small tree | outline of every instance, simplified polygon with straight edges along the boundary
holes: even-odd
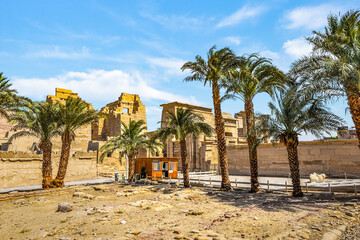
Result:
[[[149,139],[145,133],[146,128],[144,120],[135,121],[131,119],[128,125],[121,121],[122,127],[121,133],[112,138],[109,139],[103,147],[101,147],[101,154],[98,162],[103,162],[106,156],[111,155],[114,151],[119,150],[119,158],[120,164],[122,156],[127,156],[129,163],[129,168],[128,172],[129,174],[128,181],[133,181],[135,170],[135,162],[137,154],[139,149],[143,148],[147,148],[151,151],[157,151],[161,147],[163,143],[157,142],[153,139]]]
[[[317,97],[313,94],[300,91],[298,86],[293,86],[283,91],[282,91],[277,95],[275,103],[269,103],[272,115],[264,126],[266,126],[265,131],[276,140],[278,140],[286,146],[293,187],[292,195],[295,197],[299,197],[303,196],[300,184],[300,174],[297,148],[299,143],[299,136],[303,132],[313,134],[318,137],[321,137],[324,132],[330,134],[330,130],[336,130],[338,126],[344,123],[342,119],[329,111],[325,106],[322,98]]]
[[[307,38],[313,49],[311,55],[302,58],[294,63],[291,72],[302,78],[308,85],[307,87],[312,89],[322,96],[329,98],[334,98],[346,97],[352,119],[354,123],[357,137],[360,145],[360,53],[360,10],[355,11],[351,10],[340,16],[331,14],[328,17],[328,23],[323,32],[313,31],[313,36]]]
[[[29,104],[31,101],[28,99],[24,97],[18,96],[16,90],[11,88],[13,86],[12,85],[7,78],[3,76],[3,73],[0,73],[0,116],[4,116],[4,117],[8,118],[10,112],[18,111],[22,108]]]
[[[70,155],[71,144],[75,139],[76,136],[75,131],[82,127],[90,124],[95,120],[99,118],[99,113],[95,110],[91,108],[89,104],[79,98],[73,98],[69,97],[64,103],[60,102],[56,103],[59,109],[57,118],[57,122],[60,127],[62,144],[61,151],[60,159],[57,176],[52,183],[54,187],[63,187]]]
[[[255,118],[253,102],[254,97],[261,93],[266,93],[273,96],[276,89],[284,85],[284,74],[276,67],[272,63],[270,59],[261,57],[257,54],[249,54],[238,58],[236,68],[230,72],[225,85],[226,93],[224,98],[237,98],[244,102],[245,116],[245,120],[247,131],[247,141],[249,149],[250,170],[251,176],[251,192],[257,192],[259,186],[258,175],[257,147],[259,144],[255,132]]]
[[[228,164],[226,145],[224,121],[222,116],[221,107],[221,101],[220,90],[224,77],[230,69],[234,66],[236,57],[234,53],[228,48],[224,48],[217,51],[214,45],[208,52],[207,56],[207,60],[205,60],[200,56],[195,56],[196,60],[193,62],[189,61],[184,64],[181,69],[182,71],[187,70],[191,70],[191,74],[183,80],[186,81],[199,81],[204,83],[204,85],[209,84],[212,89],[212,95],[215,117],[215,128],[217,139],[217,143],[222,180],[221,185],[221,189],[228,191],[231,189],[231,185],[229,177]]]
[[[33,136],[38,138],[40,141],[39,147],[43,154],[42,169],[42,177],[43,175],[42,187],[46,189],[50,188],[52,179],[52,163],[51,158],[52,148],[52,144],[51,140],[61,134],[57,120],[58,112],[58,108],[54,104],[46,102],[40,102],[29,106],[22,111],[15,114],[10,117],[11,121],[15,122],[16,124],[13,129],[17,132],[10,137],[9,141],[11,142],[15,139],[21,137]]]
[[[191,136],[196,137],[200,134],[204,134],[207,136],[211,136],[213,133],[213,128],[209,124],[205,123],[203,117],[195,113],[190,109],[177,108],[175,114],[167,110],[167,117],[165,123],[165,127],[160,129],[156,131],[155,137],[160,138],[164,142],[173,137],[180,141],[181,159],[183,175],[184,187],[189,188],[190,187],[189,174],[189,162],[187,158],[186,137]]]

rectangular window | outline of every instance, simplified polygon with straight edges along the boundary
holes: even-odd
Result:
[[[123,113],[129,113],[129,108],[123,108]]]
[[[161,171],[161,162],[159,161],[153,161],[153,171]]]
[[[175,167],[175,163],[170,163],[170,168],[169,173],[173,173]]]

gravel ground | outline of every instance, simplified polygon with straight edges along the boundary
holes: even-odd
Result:
[[[263,192],[252,194],[242,189],[225,193],[214,188],[200,187],[185,189],[174,184],[133,185],[117,184],[91,186],[74,186],[54,191],[36,191],[32,193],[13,193],[0,196],[0,239],[54,239],[73,240],[88,239],[93,240],[156,239],[182,239],[213,240],[236,239],[336,239],[340,236],[344,239],[356,239],[350,230],[355,229],[359,235],[359,217],[360,203],[352,196],[337,196],[337,200],[329,200],[326,195],[317,196],[313,194],[302,198],[294,198],[284,193]]]

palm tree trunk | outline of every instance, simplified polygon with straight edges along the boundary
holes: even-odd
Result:
[[[42,185],[43,189],[49,189],[51,185],[52,177],[52,164],[51,160],[52,148],[52,143],[49,141],[41,141],[40,145],[39,143],[39,148],[40,148],[43,154],[42,171],[42,178],[43,176]]]
[[[226,144],[224,125],[221,110],[220,93],[217,81],[215,80],[213,81],[212,82],[212,88],[213,100],[215,116],[215,129],[217,136],[217,142],[218,150],[220,165],[222,180],[221,185],[221,189],[227,191],[231,190],[231,186],[229,178],[228,165],[227,157]]]
[[[62,134],[62,141],[61,154],[60,159],[59,166],[56,178],[54,179],[52,183],[53,187],[64,187],[64,177],[65,179],[68,164],[70,153],[71,144],[72,140],[70,135],[71,134],[66,132]]]
[[[135,155],[131,153],[131,154],[128,155],[129,167],[128,174],[129,174],[128,178],[128,182],[132,182],[134,181],[135,165]]]
[[[297,144],[287,144],[286,149],[287,147],[289,165],[291,174],[293,189],[292,195],[295,197],[302,197],[303,195],[303,193],[301,189],[300,180],[300,176],[299,165],[297,149]]]
[[[189,164],[187,158],[186,140],[184,139],[182,140],[180,140],[181,159],[182,165],[183,176],[184,186],[185,188],[189,188],[190,187],[189,172]]]
[[[245,111],[246,119],[247,135],[248,135],[247,139],[249,151],[250,166],[251,180],[251,188],[250,192],[259,192],[258,171],[257,150],[257,146],[255,145],[256,139],[255,133],[253,132],[254,122],[255,121],[254,116],[254,111],[253,104],[251,100],[245,100]]]
[[[356,133],[359,143],[359,149],[360,147],[360,96],[348,94],[348,96],[347,98],[349,107],[353,122],[354,122]]]

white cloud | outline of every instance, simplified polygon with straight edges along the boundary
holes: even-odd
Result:
[[[260,52],[260,56],[262,56],[272,59],[272,60],[277,59],[279,58],[279,54],[277,52],[269,51],[271,50],[267,50]]]
[[[89,49],[83,46],[79,51],[70,50],[59,46],[49,48],[24,55],[27,57],[34,58],[45,58],[66,59],[79,59],[92,57],[91,56],[90,52],[89,54]]]
[[[294,58],[299,58],[310,53],[312,51],[312,47],[303,37],[295,39],[286,41],[283,45],[283,47],[285,50],[285,52]]]
[[[35,100],[44,100],[46,96],[53,93],[56,87],[70,89],[78,93],[80,97],[89,102],[94,104],[94,106],[98,108],[103,106],[101,104],[116,100],[120,95],[123,92],[135,94],[139,94],[142,99],[153,100],[159,100],[167,102],[176,101],[180,101],[194,104],[198,103],[194,96],[186,96],[186,97],[154,88],[150,80],[143,78],[141,74],[137,72],[133,73],[129,73],[119,70],[106,71],[104,70],[90,70],[85,72],[68,72],[64,74],[49,78],[21,78],[13,77],[13,84],[20,94],[31,98]]]
[[[300,7],[293,10],[288,13],[285,17],[286,23],[285,27],[289,29],[293,29],[304,28],[308,30],[315,30],[321,28],[325,26],[327,22],[327,16],[331,13],[338,14],[336,13],[346,11],[346,7],[327,4],[316,6],[312,6]]]
[[[220,21],[216,26],[216,28],[220,28],[228,26],[237,24],[243,20],[246,19],[255,17],[262,13],[266,10],[266,8],[262,6],[253,7],[251,6],[246,5],[234,13]]]
[[[151,13],[146,11],[139,12],[141,13],[139,14],[143,17],[151,20],[171,30],[194,29],[198,29],[202,26],[208,22],[213,20],[215,18],[206,18],[202,16],[196,17],[191,17],[187,15],[163,15]]]
[[[229,43],[232,44],[236,45],[240,45],[241,42],[240,37],[236,36],[229,36],[227,37],[226,38],[225,36],[224,41]]]
[[[160,67],[166,69],[166,73],[171,74],[180,75],[184,74],[180,69],[186,61],[181,59],[175,58],[147,58],[147,61],[153,66]]]

